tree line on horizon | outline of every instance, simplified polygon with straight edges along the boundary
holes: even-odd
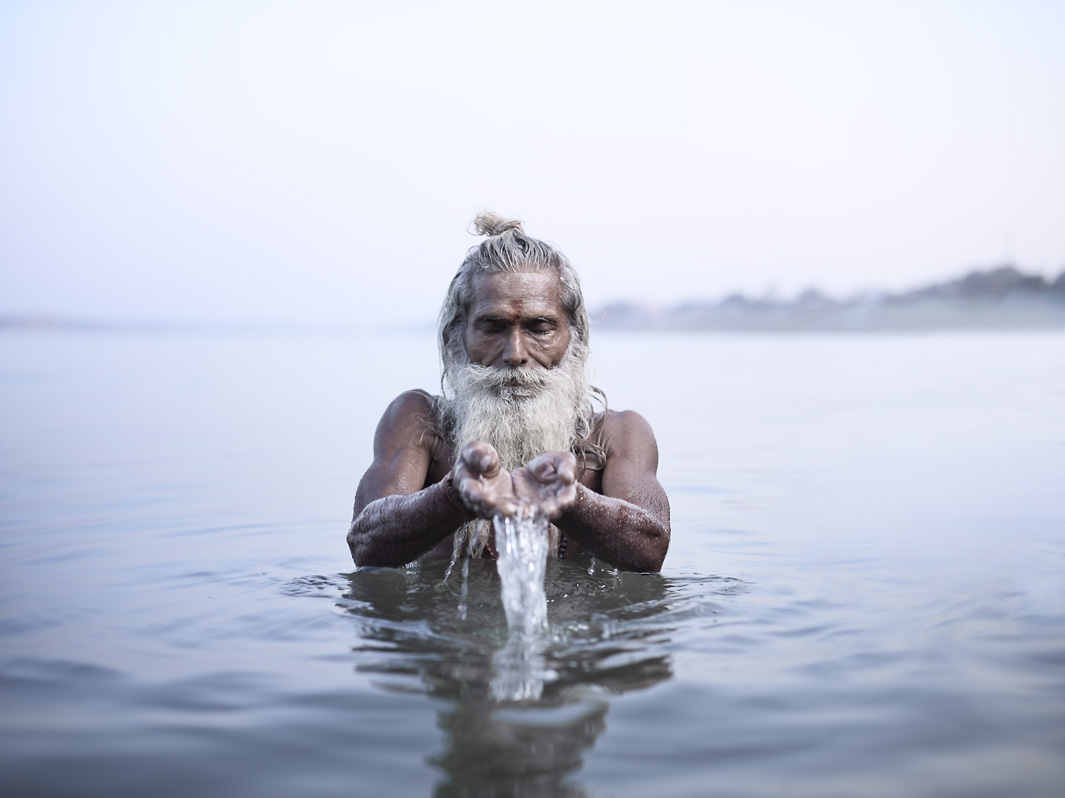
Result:
[[[621,329],[712,330],[756,331],[916,329],[1065,327],[1065,269],[1055,278],[1025,273],[1013,265],[1008,264],[982,270],[973,270],[960,277],[899,292],[869,291],[839,300],[811,287],[790,301],[772,297],[750,297],[736,292],[718,300],[690,300],[665,308],[632,302],[614,302],[591,314],[597,327]]]

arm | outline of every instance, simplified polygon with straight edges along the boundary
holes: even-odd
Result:
[[[481,442],[469,443],[463,450],[454,469],[438,482],[425,488],[432,460],[432,447],[436,437],[430,401],[425,395],[411,390],[393,401],[379,423],[374,442],[374,460],[361,481],[356,494],[353,520],[346,537],[353,560],[359,566],[396,567],[412,561],[434,547],[462,525],[476,517],[491,518],[497,514],[512,515],[518,510],[511,486],[511,474],[500,467],[498,455],[493,447]]]
[[[669,545],[670,529],[668,499],[656,476],[658,461],[657,445],[651,428],[643,418],[634,412],[608,413],[603,431],[607,454],[602,476],[602,495],[575,481],[576,462],[569,454],[549,453],[537,458],[525,469],[515,473],[515,484],[524,486],[519,493],[526,494],[530,489],[543,498],[538,501],[551,521],[585,550],[619,568],[641,572],[656,572],[660,570]]]
[[[429,550],[473,517],[464,507],[451,481],[451,474],[435,484],[425,487],[432,456],[432,443],[435,438],[430,401],[422,394],[411,391],[403,394],[391,403],[379,423],[374,439],[374,460],[359,484],[355,500],[353,520],[346,537],[354,563],[361,565],[396,567],[412,561]]]

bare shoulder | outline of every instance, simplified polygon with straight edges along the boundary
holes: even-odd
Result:
[[[434,397],[423,391],[411,390],[401,394],[388,405],[378,425],[375,436],[373,461],[360,483],[356,494],[355,511],[356,515],[371,501],[388,495],[412,493],[423,488],[439,446],[434,410]]]
[[[652,470],[657,467],[658,455],[658,447],[652,428],[646,419],[636,411],[630,410],[615,411],[609,409],[602,418],[600,438],[605,449],[608,462],[618,457],[647,460]]]
[[[635,504],[659,520],[668,532],[669,523],[669,501],[657,477],[659,459],[658,446],[651,426],[643,416],[634,411],[608,411],[602,419],[600,439],[607,453],[602,473],[602,494]]]
[[[389,404],[382,418],[382,422],[397,423],[421,423],[432,424],[434,417],[434,405],[437,398],[420,389],[412,389],[402,393]]]
[[[391,459],[401,452],[406,452],[408,457],[419,451],[429,458],[436,452],[440,443],[434,406],[436,398],[421,390],[408,390],[396,397],[386,409],[378,425],[374,440],[375,460]]]
[[[411,389],[400,394],[389,404],[386,414],[393,413],[403,414],[414,413],[431,413],[437,398],[422,389]]]
[[[404,438],[411,434],[422,435],[436,431],[436,425],[434,405],[437,399],[424,391],[415,389],[403,392],[388,405],[378,426],[377,435],[387,434],[398,435]]]

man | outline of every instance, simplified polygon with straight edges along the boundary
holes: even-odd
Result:
[[[638,413],[605,410],[605,397],[585,380],[589,324],[577,276],[565,256],[549,245],[524,234],[521,223],[484,212],[474,221],[478,232],[489,237],[470,250],[452,282],[439,319],[443,397],[434,397],[422,391],[407,391],[390,404],[377,428],[373,462],[359,484],[347,540],[354,562],[360,566],[401,566],[428,552],[495,557],[492,517],[543,514],[550,521],[551,553],[561,558],[584,552],[623,570],[659,572],[667,550],[670,532],[668,499],[656,476],[658,451],[651,428]],[[592,395],[602,396],[604,411],[594,413]]]

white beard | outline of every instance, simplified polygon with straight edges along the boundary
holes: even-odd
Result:
[[[457,369],[448,378],[454,389],[454,397],[445,401],[445,417],[457,455],[465,444],[472,441],[485,441],[494,446],[499,454],[504,469],[511,471],[525,465],[533,458],[547,451],[572,451],[579,438],[578,421],[588,406],[590,392],[581,360],[568,352],[558,367],[551,369],[514,368],[498,369],[472,364]]]
[[[584,373],[584,360],[571,346],[558,366],[552,369],[516,368],[498,369],[472,364],[456,368],[447,376],[455,396],[443,400],[440,407],[442,425],[449,432],[456,458],[467,442],[485,441],[497,449],[503,469],[512,471],[525,465],[536,456],[549,451],[572,452],[580,439],[579,422],[590,413],[590,387]],[[455,534],[455,553],[459,554],[473,527],[470,553],[474,556],[480,555],[492,527],[490,521],[477,521],[470,524]],[[558,551],[559,531],[550,525],[550,552],[553,557]]]

